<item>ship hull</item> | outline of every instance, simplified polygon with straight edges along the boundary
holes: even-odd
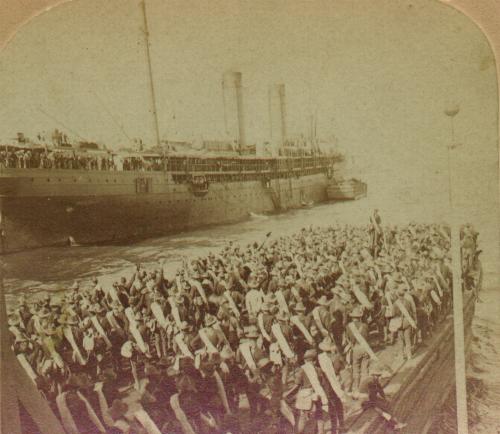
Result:
[[[165,174],[145,174],[152,178],[150,191],[138,191],[132,174],[117,173],[112,175],[99,173],[82,175],[90,180],[84,190],[77,174],[72,174],[73,179],[69,179],[67,173],[52,173],[49,181],[47,175],[38,171],[31,177],[3,179],[4,194],[0,198],[3,232],[2,251],[6,253],[44,246],[63,245],[69,242],[70,236],[77,244],[91,244],[121,242],[148,238],[209,225],[241,221],[249,217],[249,213],[267,213],[301,207],[304,197],[316,203],[327,201],[326,188],[329,179],[322,173],[292,178],[271,180],[271,186],[266,186],[261,180],[220,183],[212,183],[205,194],[201,196],[195,195],[189,185],[173,183]],[[103,190],[106,194],[94,194],[93,190]],[[105,184],[98,187],[91,183]]]

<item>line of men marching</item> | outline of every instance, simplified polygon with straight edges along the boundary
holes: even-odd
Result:
[[[68,432],[226,433],[253,432],[344,432],[344,405],[355,406],[358,398],[369,396],[363,406],[383,408],[382,413],[392,428],[402,426],[389,414],[377,376],[386,368],[372,348],[397,347],[396,358],[411,359],[418,344],[428,337],[451,307],[450,237],[446,226],[413,224],[402,227],[383,227],[376,213],[367,227],[337,226],[304,229],[295,235],[242,247],[230,242],[220,253],[186,262],[171,279],[164,275],[163,266],[149,272],[137,266],[133,274],[104,289],[96,278],[86,290],[77,283],[59,300],[48,296],[30,304],[23,296],[8,319],[17,358],[49,401]]]

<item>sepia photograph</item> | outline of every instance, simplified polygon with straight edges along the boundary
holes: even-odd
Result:
[[[474,10],[470,1],[408,0],[214,0],[210,2],[173,0],[36,0],[31,3],[6,0],[0,11],[0,432],[8,434],[337,434],[346,433],[500,434],[500,306],[499,103],[496,49],[500,49],[500,9],[490,0]]]

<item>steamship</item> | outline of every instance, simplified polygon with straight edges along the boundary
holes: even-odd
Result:
[[[327,188],[344,162],[341,155],[295,146],[284,146],[286,130],[284,84],[270,86],[269,100],[274,136],[279,138],[278,156],[259,156],[246,143],[244,133],[244,119],[242,111],[241,72],[227,72],[223,78],[224,98],[227,102],[226,116],[232,123],[238,149],[233,155],[223,155],[219,152],[197,155],[177,153],[138,153],[133,157],[149,167],[115,167],[105,170],[93,168],[26,168],[3,164],[0,170],[1,247],[4,253],[42,246],[63,245],[72,242],[80,244],[110,243],[141,239],[214,224],[241,221],[253,213],[266,213],[282,211],[328,200]],[[118,152],[109,155],[116,161],[125,158],[125,154]],[[89,150],[71,150],[89,156]]]
[[[88,167],[61,168],[57,166],[2,164],[0,168],[0,248],[3,253],[44,246],[119,242],[146,238],[218,223],[236,222],[246,218],[251,213],[266,213],[301,207],[328,200],[327,189],[343,159],[341,155],[320,151],[313,137],[307,146],[289,146],[286,130],[285,89],[283,84],[271,85],[269,89],[269,107],[273,153],[262,156],[246,142],[241,72],[229,71],[224,74],[222,84],[226,130],[233,146],[233,155],[223,155],[219,153],[196,155],[161,151],[148,37],[146,5],[142,1],[145,29],[144,33],[150,83],[152,112],[156,133],[157,153],[139,153],[132,158],[145,163],[149,170],[137,166],[116,168],[115,162],[105,170]],[[115,152],[110,158],[117,161],[125,157]],[[73,155],[80,155],[85,151],[72,149]],[[0,146],[8,154],[8,146]]]

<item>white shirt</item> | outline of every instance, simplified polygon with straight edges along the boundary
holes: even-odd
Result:
[[[256,317],[260,311],[263,303],[263,295],[262,291],[256,289],[252,289],[245,295],[245,303],[248,315],[252,317]]]

